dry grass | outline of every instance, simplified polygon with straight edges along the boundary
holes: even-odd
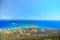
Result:
[[[48,36],[32,36],[32,35],[29,35],[33,33],[36,33],[36,35],[37,35],[37,31],[36,30],[38,30],[39,33],[42,33],[42,32],[40,31],[41,29],[39,29],[39,30],[38,29],[23,29],[24,31],[21,33],[22,30],[21,29],[16,30],[16,33],[15,30],[6,30],[6,31],[5,30],[0,32],[0,40],[47,40],[48,39],[48,40],[51,40],[52,39],[52,40],[59,40],[60,36],[57,36],[57,35],[52,35],[52,36],[49,35]],[[17,37],[18,34],[21,34],[21,35],[19,35],[19,38]],[[58,31],[55,31],[53,32],[54,33],[56,32],[57,33]],[[45,31],[43,31],[43,35]],[[27,33],[28,35],[26,35]],[[33,31],[31,32],[31,31]],[[29,34],[29,33],[31,33]],[[49,32],[49,31],[48,32]],[[46,33],[47,33],[47,32]],[[22,35],[22,36],[21,35]]]

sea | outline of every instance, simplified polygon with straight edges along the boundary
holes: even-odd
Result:
[[[29,25],[27,26],[25,25],[24,27],[24,23],[25,24],[33,24],[37,26],[34,28],[49,28],[56,29],[60,29],[60,21],[58,20],[0,20],[0,29],[8,29],[21,28],[30,28],[30,26]]]

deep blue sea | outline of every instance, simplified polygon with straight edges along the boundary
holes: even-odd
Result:
[[[60,21],[50,20],[0,20],[0,29],[4,29],[13,28],[29,28],[26,26],[21,26],[20,24],[24,23],[29,24],[33,24],[38,26],[38,28],[51,28],[60,29]],[[15,23],[15,25],[10,24],[12,23]]]

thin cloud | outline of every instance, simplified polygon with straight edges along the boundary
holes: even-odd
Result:
[[[11,17],[5,16],[1,16],[0,19],[11,19]]]

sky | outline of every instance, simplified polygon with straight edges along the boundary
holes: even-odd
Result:
[[[0,0],[0,20],[60,20],[60,0]]]

